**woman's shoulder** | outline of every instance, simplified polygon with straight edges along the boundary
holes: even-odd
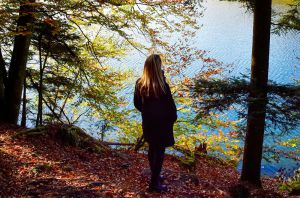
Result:
[[[165,86],[167,90],[170,90],[170,88],[169,84],[165,81]]]
[[[139,81],[140,83],[141,78],[138,78],[135,83],[135,86],[138,87],[139,85]]]
[[[142,78],[138,78],[136,81],[136,84],[138,84],[141,79]]]

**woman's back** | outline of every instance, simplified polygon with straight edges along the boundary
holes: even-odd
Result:
[[[166,89],[166,93],[162,93],[158,96],[151,95],[149,96],[145,96],[141,94],[139,84],[139,83],[140,78],[136,83],[135,95],[134,99],[135,98],[134,102],[136,107],[141,111],[142,115],[143,121],[147,123],[163,122],[172,123],[177,119],[176,108],[174,101],[172,97],[170,89],[168,84],[165,82]]]

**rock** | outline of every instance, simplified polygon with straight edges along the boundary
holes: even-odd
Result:
[[[145,168],[140,172],[142,173],[140,173],[142,177],[150,177],[151,173],[151,170],[149,168]]]
[[[113,158],[114,157],[121,158],[125,160],[130,160],[132,158],[130,154],[122,152],[114,151],[112,153]]]
[[[66,166],[62,167],[63,170],[69,172],[75,169],[74,168],[72,165],[67,165],[69,164],[65,165]]]
[[[107,182],[97,181],[93,181],[95,182],[91,182],[87,185],[90,187],[94,187],[101,186]]]
[[[39,179],[30,181],[27,185],[27,186],[31,186],[44,185],[53,185],[53,181],[54,182],[58,180],[55,178],[46,178],[42,179]]]
[[[129,168],[131,164],[129,163],[124,163],[119,166],[123,169],[125,169]]]

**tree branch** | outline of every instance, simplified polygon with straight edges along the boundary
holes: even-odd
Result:
[[[42,99],[45,104],[52,113],[57,120],[63,124],[65,123],[60,119],[60,118],[55,111],[48,103],[42,95]],[[28,76],[31,82],[33,87],[38,90],[38,86],[34,81],[30,73],[28,71]]]

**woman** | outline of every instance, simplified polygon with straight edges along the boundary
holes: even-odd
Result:
[[[137,80],[135,88],[134,99],[134,105],[142,113],[142,121],[143,135],[149,146],[148,155],[149,163],[151,171],[151,180],[149,184],[149,191],[160,192],[167,191],[167,188],[161,184],[162,179],[160,174],[164,158],[165,147],[174,146],[173,125],[177,118],[176,107],[168,84],[167,84],[161,67],[162,63],[160,56],[154,53],[147,58],[144,65],[144,69],[142,77]]]

